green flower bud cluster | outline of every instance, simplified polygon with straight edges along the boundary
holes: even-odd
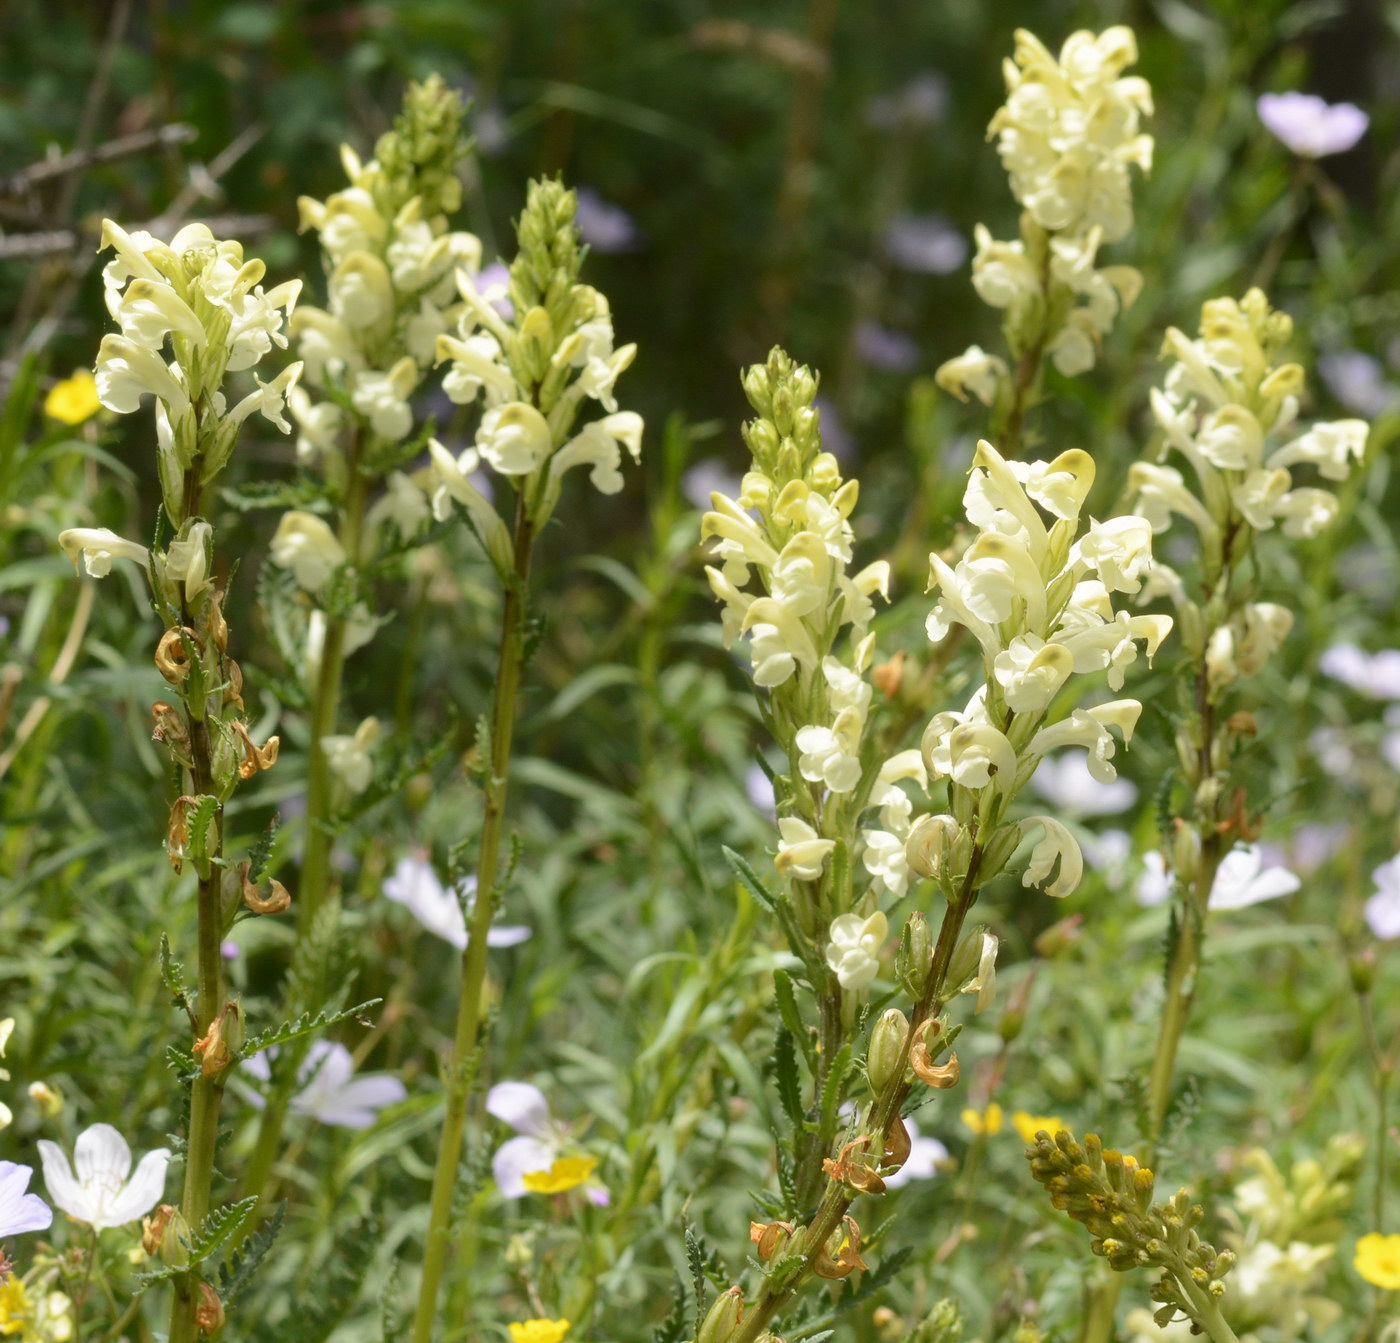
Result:
[[[828,494],[841,482],[829,454],[821,454],[820,413],[814,404],[820,378],[805,366],[796,363],[786,352],[775,346],[765,363],[748,367],[742,378],[743,391],[758,417],[742,427],[743,438],[754,457],[756,469],[769,477],[778,488],[793,480],[804,480],[811,486]],[[807,475],[815,467],[823,483]]]
[[[909,1343],[961,1343],[964,1333],[964,1323],[957,1303],[949,1298],[944,1298],[937,1303],[923,1322],[918,1326],[910,1337]]]
[[[538,305],[548,310],[555,327],[567,333],[575,324],[569,320],[568,306],[582,265],[576,222],[577,195],[556,178],[530,181],[525,209],[517,225],[518,253],[510,267],[510,296],[517,309],[524,311]]]
[[[435,73],[425,81],[410,83],[392,129],[381,136],[374,150],[381,175],[375,189],[376,203],[390,218],[412,198],[419,197],[424,218],[453,214],[461,205],[462,187],[455,170],[459,161],[466,156],[468,145],[462,129],[463,105],[460,93],[450,87]]]
[[[1151,1266],[1164,1270],[1164,1277],[1153,1287],[1152,1298],[1165,1304],[1155,1317],[1162,1326],[1179,1310],[1200,1324],[1203,1316],[1214,1313],[1214,1301],[1225,1294],[1222,1280],[1234,1264],[1234,1254],[1202,1240],[1196,1230],[1205,1213],[1182,1188],[1165,1203],[1153,1203],[1155,1176],[1129,1156],[1103,1148],[1099,1135],[1087,1133],[1082,1146],[1069,1131],[1061,1130],[1053,1138],[1042,1129],[1026,1153],[1034,1178],[1048,1189],[1053,1205],[1087,1228],[1092,1238],[1092,1252],[1105,1258],[1116,1272]]]

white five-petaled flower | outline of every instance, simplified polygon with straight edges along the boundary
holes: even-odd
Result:
[[[1369,115],[1351,103],[1329,104],[1318,96],[1291,91],[1280,94],[1263,94],[1258,98],[1256,106],[1260,120],[1285,146],[1301,157],[1316,158],[1344,152],[1356,144],[1369,126]]]
[[[384,883],[383,890],[386,897],[406,907],[426,929],[462,951],[469,941],[463,906],[455,894],[446,890],[430,864],[420,857],[406,856],[399,860],[392,875]],[[489,947],[507,947],[519,944],[532,936],[532,929],[522,926],[491,927],[486,938]],[[474,905],[475,877],[468,877],[459,888],[467,897],[467,910]]]
[[[826,959],[843,989],[861,989],[873,982],[879,971],[879,955],[888,934],[888,920],[883,912],[877,911],[867,918],[851,913],[840,915],[830,925]]]
[[[19,1234],[47,1229],[52,1223],[52,1211],[38,1195],[26,1192],[34,1170],[30,1167],[6,1161],[0,1161],[0,1239]]]
[[[329,1125],[359,1130],[373,1126],[380,1110],[404,1100],[408,1093],[401,1080],[389,1073],[371,1073],[354,1076],[354,1062],[350,1050],[339,1042],[316,1040],[310,1047],[298,1070],[297,1081],[300,1088],[289,1103],[291,1111]],[[271,1079],[270,1061],[279,1051],[273,1047],[241,1062],[240,1068],[266,1085]],[[249,1098],[258,1109],[264,1108],[265,1098],[254,1091]]]
[[[1374,935],[1384,941],[1400,937],[1400,853],[1394,858],[1376,868],[1372,873],[1377,890],[1365,903],[1364,913],[1367,924]]]
[[[507,1140],[494,1154],[492,1164],[493,1175],[503,1197],[513,1199],[524,1197],[529,1191],[524,1183],[524,1176],[549,1172],[567,1146],[567,1129],[552,1117],[548,1101],[540,1089],[528,1083],[508,1081],[496,1084],[487,1094],[486,1111],[513,1129],[518,1136]],[[587,1197],[596,1205],[605,1206],[610,1202],[607,1190],[599,1184],[590,1181],[586,1187]]]
[[[72,1165],[60,1146],[48,1140],[38,1141],[45,1182],[54,1204],[67,1215],[98,1230],[130,1224],[150,1211],[162,1198],[170,1152],[160,1148],[143,1156],[132,1174],[132,1153],[125,1139],[114,1127],[100,1122],[86,1129],[76,1140]]]

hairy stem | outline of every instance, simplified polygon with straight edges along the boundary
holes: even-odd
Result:
[[[445,1071],[447,1103],[433,1180],[421,1286],[414,1320],[413,1343],[431,1343],[442,1276],[450,1246],[449,1227],[461,1153],[479,1028],[489,929],[493,913],[503,837],[511,746],[524,648],[523,611],[534,541],[534,529],[523,493],[517,502],[513,575],[505,587],[499,661],[492,712],[489,773],[485,781],[485,810],[478,857],[476,897],[467,944],[462,957],[462,979],[453,1047]],[[458,1234],[471,1235],[470,1224],[458,1226]]]

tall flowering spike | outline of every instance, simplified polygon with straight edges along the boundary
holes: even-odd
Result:
[[[105,407],[119,413],[134,413],[146,395],[155,397],[159,476],[167,515],[179,527],[197,512],[201,488],[228,462],[241,422],[258,411],[285,433],[290,427],[281,417],[286,398],[297,383],[302,365],[294,364],[251,396],[233,403],[222,388],[226,373],[252,369],[274,348],[288,345],[284,327],[300,293],[300,280],[264,288],[264,263],[246,259],[240,242],[217,239],[204,224],[187,224],[166,244],[145,231],[127,232],[111,220],[104,221],[100,250],[116,253],[103,269],[106,306],[122,331],[103,338],[95,370],[97,396]]]
[[[462,300],[456,333],[437,338],[437,362],[450,365],[442,386],[454,403],[473,406],[480,399],[482,411],[474,445],[455,456],[440,444],[432,445],[435,476],[434,511],[440,519],[449,515],[453,501],[462,505],[495,566],[503,572],[512,562],[505,528],[470,477],[483,465],[507,479],[519,493],[534,528],[542,526],[556,508],[567,471],[587,466],[591,483],[604,495],[621,491],[623,454],[639,462],[643,421],[637,413],[619,409],[614,384],[636,356],[633,343],[615,349],[611,312],[606,297],[579,279],[582,258],[575,221],[576,197],[557,180],[532,181],[517,229],[519,252],[511,264],[505,295],[484,286],[464,270],[457,277]],[[605,413],[579,424],[591,401]],[[510,317],[502,316],[501,299],[508,296]]]
[[[1043,756],[1060,747],[1084,747],[1090,772],[1103,783],[1116,778],[1112,761],[1119,743],[1128,744],[1142,706],[1123,698],[1063,716],[1052,713],[1070,678],[1103,671],[1110,690],[1119,691],[1142,646],[1149,661],[1173,626],[1169,616],[1132,614],[1114,606],[1113,595],[1138,593],[1153,564],[1149,521],[1130,515],[1082,524],[1080,512],[1094,476],[1093,459],[1074,449],[1049,462],[1011,463],[985,441],[979,444],[963,501],[977,534],[959,559],[931,554],[931,588],[938,596],[926,626],[931,640],[941,640],[955,623],[964,626],[980,643],[985,681],[962,710],[936,714],[923,733],[922,752],[930,780],[947,779],[950,814],[918,818],[908,832],[905,860],[952,894],[966,876],[975,835],[983,853],[978,870],[983,881],[1001,869],[1024,834],[1042,832],[1025,874],[1025,884],[1044,884],[1051,895],[1072,892],[1082,871],[1082,858],[1071,832],[1053,818],[1039,817],[1018,824],[1005,821],[1009,801],[1030,779]]]
[[[1070,35],[1056,60],[1034,35],[1018,30],[1014,58],[1006,62],[1007,101],[990,123],[1013,194],[1023,208],[1018,241],[997,241],[982,224],[976,227],[972,283],[986,303],[1005,312],[1004,331],[1016,369],[1014,376],[1005,361],[974,346],[937,370],[938,384],[963,400],[970,392],[1014,427],[1036,396],[1040,360],[1047,356],[1066,377],[1089,371],[1119,311],[1136,300],[1142,276],[1131,266],[1098,264],[1099,247],[1123,239],[1132,226],[1131,166],[1150,169],[1154,142],[1140,127],[1153,106],[1147,81],[1122,74],[1138,57],[1133,31],[1119,25],[1096,36],[1085,30]]]

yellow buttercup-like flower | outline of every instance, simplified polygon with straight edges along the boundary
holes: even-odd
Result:
[[[44,410],[47,415],[64,423],[72,425],[82,423],[98,411],[100,403],[98,399],[95,379],[92,373],[86,370],[80,370],[71,377],[56,384],[45,399]]]
[[[588,1180],[598,1165],[597,1159],[592,1157],[564,1157],[555,1160],[547,1171],[529,1172],[521,1178],[526,1189],[531,1192],[547,1194],[561,1193],[579,1186]],[[532,1337],[527,1343],[538,1343]]]
[[[970,1108],[963,1110],[961,1117],[963,1124],[976,1136],[992,1136],[1000,1132],[1003,1126],[1004,1114],[1001,1106],[993,1101],[982,1111]]]
[[[1012,1123],[1022,1140],[1028,1144],[1033,1143],[1038,1132],[1044,1130],[1052,1136],[1058,1131],[1067,1127],[1059,1117],[1033,1115],[1025,1111],[1015,1111],[1012,1116]]]
[[[570,1321],[562,1319],[557,1320],[535,1319],[521,1323],[510,1323],[508,1327],[512,1343],[561,1343],[570,1329]]]
[[[1384,1235],[1377,1233],[1371,1233],[1360,1238],[1357,1244],[1354,1265],[1358,1273],[1366,1282],[1386,1290],[1400,1290],[1400,1234]]]

